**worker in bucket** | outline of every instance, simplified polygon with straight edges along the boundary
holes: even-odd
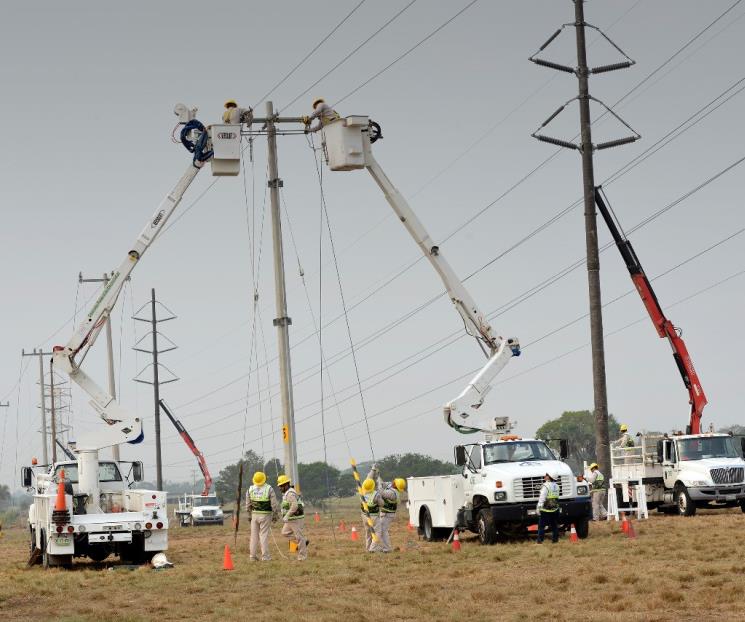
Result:
[[[253,486],[248,487],[246,509],[251,528],[249,553],[251,561],[257,561],[259,546],[261,550],[261,561],[271,561],[269,542],[269,537],[271,529],[271,523],[279,509],[277,498],[272,486],[268,484],[265,473],[257,470],[252,477]]]
[[[632,438],[628,432],[628,427],[625,423],[620,426],[620,431],[621,435],[618,439],[612,442],[612,447],[621,448],[634,448],[634,442]]]
[[[593,516],[592,520],[596,521],[607,519],[607,511],[603,502],[607,493],[607,484],[604,476],[600,470],[597,463],[592,463],[589,467],[590,474],[584,478],[591,487],[592,510]]]
[[[540,491],[537,507],[537,511],[539,515],[538,531],[536,543],[541,544],[544,538],[544,534],[547,526],[550,526],[552,531],[552,543],[558,542],[559,535],[558,530],[558,520],[560,489],[557,483],[558,477],[555,473],[546,473],[544,477],[544,482]]]
[[[253,116],[253,109],[249,107],[248,109],[240,108],[235,100],[229,98],[224,104],[225,109],[222,116],[223,123],[232,124],[251,123]]]
[[[313,113],[309,116],[304,116],[302,120],[309,133],[317,132],[329,124],[341,119],[340,115],[327,104],[323,98],[317,96],[312,103]],[[309,124],[316,119],[317,123],[313,125]]]
[[[307,541],[304,535],[304,505],[301,497],[296,491],[292,485],[289,477],[283,474],[278,477],[277,484],[283,495],[281,504],[281,508],[283,524],[282,533],[290,542],[294,541],[297,546],[297,560],[300,561],[307,559]]]
[[[368,522],[368,517],[365,513],[364,505],[361,504],[362,514],[365,536],[365,550],[370,553],[375,552],[373,533],[377,537],[379,532],[380,524],[380,507],[382,503],[382,498],[379,490],[376,490],[376,480],[368,476],[362,483],[362,493],[364,497],[369,517],[372,523],[372,527]]]
[[[406,481],[401,478],[397,478],[390,482],[384,482],[380,476],[377,464],[374,463],[366,479],[376,482],[380,497],[380,514],[376,531],[378,538],[378,542],[371,545],[372,550],[387,553],[391,552],[392,548],[390,542],[390,527],[394,521],[399,501],[400,493],[404,492],[406,488]]]

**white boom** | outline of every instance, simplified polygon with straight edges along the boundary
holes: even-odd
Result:
[[[467,332],[477,338],[488,350],[488,361],[460,394],[444,406],[445,421],[452,427],[462,433],[486,432],[493,431],[493,426],[486,428],[463,424],[471,417],[476,415],[491,387],[491,382],[512,357],[520,355],[520,347],[517,338],[504,339],[493,334],[491,326],[445,258],[405,199],[388,178],[372,154],[368,117],[354,116],[332,123],[324,128],[324,139],[329,166],[333,170],[350,170],[366,168],[383,192],[386,199],[398,217],[442,280],[453,304],[465,323]]]

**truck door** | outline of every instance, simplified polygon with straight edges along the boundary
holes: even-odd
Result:
[[[664,484],[666,488],[672,488],[674,485],[677,478],[678,470],[677,456],[675,442],[671,439],[662,439],[662,456],[663,478]]]

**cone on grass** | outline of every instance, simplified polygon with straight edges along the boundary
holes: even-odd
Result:
[[[318,523],[319,521],[320,523],[320,516],[318,512],[315,512],[314,515],[314,522]]]
[[[340,520],[339,526],[339,530],[340,532],[344,532],[346,531],[346,527],[345,522],[344,520]]]
[[[413,532],[415,529],[414,525],[413,525],[410,520],[407,525],[407,529],[409,532]]]
[[[622,516],[623,516],[621,526],[623,533],[628,534],[628,529],[629,523],[625,512]]]
[[[223,570],[234,570],[234,566],[232,560],[232,558],[229,547],[226,543],[224,550]]]
[[[55,511],[64,512],[66,511],[66,501],[64,479],[65,475],[62,469],[60,472],[56,499],[54,509]]]
[[[353,526],[351,530],[351,540],[353,541],[357,541],[358,539],[358,533],[355,526]]]
[[[461,550],[461,546],[458,529],[456,528],[453,533],[452,550],[452,551],[457,552]]]
[[[570,533],[570,541],[574,543],[578,542],[579,540],[577,532],[574,524],[571,524]]]
[[[631,521],[627,521],[627,529],[626,534],[629,539],[635,539],[636,535],[635,530]]]

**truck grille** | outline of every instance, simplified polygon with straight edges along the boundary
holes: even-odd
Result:
[[[516,500],[538,500],[544,479],[541,475],[537,477],[529,477],[515,480],[513,486],[513,490]],[[560,496],[571,493],[571,484],[569,476],[562,476],[558,482],[560,490]]]
[[[743,467],[729,467],[725,468],[711,469],[710,473],[714,483],[717,484],[735,484],[742,483],[744,478],[744,471]]]
[[[205,517],[212,517],[216,515],[216,510],[203,510],[202,515]]]

